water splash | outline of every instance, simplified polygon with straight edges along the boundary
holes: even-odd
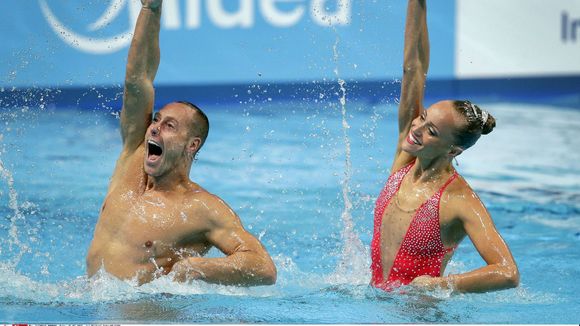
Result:
[[[136,280],[121,280],[101,269],[93,276],[89,278],[85,275],[78,276],[72,279],[56,282],[43,282],[24,275],[14,270],[10,264],[0,262],[0,297],[13,303],[18,304],[34,302],[44,304],[58,305],[65,304],[121,302],[134,301],[158,295],[178,295],[187,296],[208,294],[229,296],[266,297],[281,296],[283,288],[292,287],[298,284],[298,289],[306,288],[319,287],[322,282],[311,274],[304,273],[298,270],[294,262],[285,257],[275,257],[276,264],[280,267],[279,271],[282,276],[280,281],[276,286],[244,287],[211,284],[200,281],[195,281],[188,283],[180,283],[173,281],[173,274],[164,275],[148,283],[138,286]]]
[[[275,286],[242,287],[211,284],[200,281],[185,283],[173,282],[173,274],[163,275],[149,283],[138,286],[136,280],[121,280],[101,269],[93,276],[89,278],[85,275],[78,276],[68,280],[58,281],[39,281],[16,271],[7,264],[0,262],[0,297],[15,304],[25,304],[35,303],[55,305],[69,305],[120,302],[147,300],[159,295],[168,297],[179,296],[214,295],[236,297],[268,298],[302,296],[308,293],[337,293],[349,296],[360,296],[360,292],[367,293],[367,283],[362,287],[341,286],[344,282],[339,284],[320,274],[304,271],[289,257],[281,254],[273,257],[278,270],[278,280]]]
[[[337,36],[333,49],[333,58],[336,65],[334,71],[339,87],[339,100],[341,107],[343,137],[345,146],[345,168],[343,178],[341,182],[344,205],[344,209],[341,215],[341,219],[343,223],[343,229],[341,235],[343,242],[343,246],[339,263],[333,274],[329,276],[329,280],[339,283],[352,283],[356,284],[362,282],[368,283],[368,280],[363,275],[369,274],[368,269],[370,263],[368,260],[368,253],[354,228],[354,224],[351,212],[353,207],[350,195],[350,183],[352,175],[351,148],[349,133],[350,126],[347,119],[346,96],[347,96],[346,83],[340,76],[338,67],[339,57],[338,46],[341,39]]]
[[[13,254],[17,249],[18,251],[14,256],[13,260],[10,262],[10,266],[14,269],[21,260],[24,254],[30,250],[28,246],[20,241],[18,234],[18,226],[19,221],[23,221],[25,218],[23,213],[22,213],[18,204],[18,194],[14,186],[14,179],[12,174],[5,166],[1,158],[0,159],[0,177],[6,181],[9,190],[8,195],[9,199],[8,206],[13,213],[10,217],[9,238],[7,239],[8,249]]]

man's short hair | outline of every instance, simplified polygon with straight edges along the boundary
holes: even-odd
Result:
[[[186,101],[176,101],[176,103],[183,104],[191,108],[195,111],[193,122],[193,125],[191,130],[194,136],[201,138],[201,142],[200,149],[206,141],[209,131],[209,120],[206,114],[196,105],[190,102]]]

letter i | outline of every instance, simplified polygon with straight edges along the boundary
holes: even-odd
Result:
[[[565,43],[567,40],[568,31],[567,33],[568,27],[568,17],[567,12],[563,12],[562,14],[562,18],[561,33],[562,41]]]
[[[186,25],[188,29],[195,29],[200,27],[201,23],[201,7],[200,0],[188,0],[186,4]]]

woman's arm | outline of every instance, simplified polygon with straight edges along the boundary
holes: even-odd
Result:
[[[497,230],[487,210],[476,195],[474,194],[468,199],[462,201],[462,207],[458,207],[465,231],[480,254],[488,265],[470,272],[456,275],[450,275],[450,282],[455,291],[462,292],[483,292],[510,288],[518,286],[519,282],[519,272],[510,250],[505,242]]]
[[[473,192],[471,196],[457,196],[446,203],[457,215],[461,221],[465,231],[487,265],[478,269],[465,273],[436,278],[420,277],[413,281],[412,285],[423,287],[432,288],[436,286],[444,288],[450,288],[457,292],[485,292],[517,287],[519,283],[519,272],[510,250],[498,232],[487,210],[477,196]]]
[[[398,114],[399,128],[399,138],[392,170],[394,171],[407,164],[413,157],[401,151],[401,142],[404,141],[410,130],[411,122],[420,115],[423,109],[423,102],[425,81],[429,66],[429,40],[426,17],[426,0],[409,0],[408,3],[405,33],[403,72],[400,101]]]

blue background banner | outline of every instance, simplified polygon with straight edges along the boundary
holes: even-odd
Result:
[[[288,99],[313,99],[337,93],[339,79],[346,80],[349,98],[366,98],[377,102],[396,98],[400,87],[406,1],[396,0],[164,0],[161,35],[161,62],[155,83],[159,103],[194,94],[196,102],[234,102]],[[549,4],[542,0],[437,0],[428,2],[428,19],[431,49],[431,61],[426,96],[438,98],[468,98],[473,96],[493,100],[502,98],[537,101],[549,97],[551,102],[580,106],[580,14],[580,0],[552,0]],[[67,106],[87,105],[93,107],[104,102],[107,107],[120,107],[127,51],[140,5],[140,0],[73,1],[69,0],[0,1],[0,30],[2,41],[0,49],[0,106],[40,105],[49,102]]]
[[[161,36],[162,59],[156,81],[157,85],[208,85],[254,83],[283,83],[334,80],[338,77],[347,80],[367,81],[388,80],[399,77],[401,72],[404,22],[407,2],[396,0],[366,1],[346,0],[165,0]],[[140,4],[138,0],[85,1],[58,0],[31,0],[27,1],[4,1],[0,3],[0,29],[3,44],[0,50],[0,87],[77,87],[118,85],[122,83],[129,42]],[[455,2],[451,0],[439,0],[429,2],[429,16],[432,50],[431,79],[453,79],[454,56]]]

